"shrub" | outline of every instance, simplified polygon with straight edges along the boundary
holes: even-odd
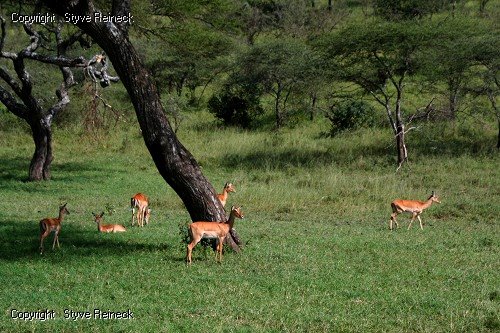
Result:
[[[239,126],[245,128],[249,128],[253,120],[259,115],[263,113],[258,96],[244,91],[241,89],[232,90],[226,89],[219,94],[212,96],[208,102],[208,110],[226,125]]]
[[[366,102],[359,100],[353,100],[349,99],[349,100],[342,101],[336,104],[332,105],[325,115],[330,121],[332,126],[330,130],[330,135],[334,136],[344,131],[356,129],[367,126],[373,126],[375,122],[375,111],[373,107]]]

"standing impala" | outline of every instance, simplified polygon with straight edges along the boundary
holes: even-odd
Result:
[[[131,198],[132,218],[132,227],[134,224],[134,219],[136,216],[137,220],[137,224],[142,227],[144,224],[145,219],[147,225],[149,222],[149,214],[146,219],[146,215],[148,212],[148,207],[149,201],[147,196],[141,193],[137,193]],[[137,214],[135,217],[135,208],[138,208]]]
[[[122,225],[114,224],[103,225],[101,224],[104,213],[103,211],[100,215],[96,215],[95,213],[92,213],[94,217],[97,224],[98,230],[100,232],[104,232],[108,233],[113,232],[113,233],[120,232],[125,232],[126,228]]]
[[[217,195],[217,196],[221,202],[224,208],[228,197],[228,193],[231,192],[235,192],[235,189],[232,183],[226,183],[224,186],[223,191],[222,193]]]
[[[217,238],[218,240],[216,255],[216,261],[218,255],[220,263],[222,260],[223,243],[227,235],[232,228],[236,217],[242,219],[244,218],[241,207],[232,206],[229,218],[227,222],[194,222],[189,224],[188,228],[191,241],[187,246],[187,255],[186,260],[189,265],[192,261],[192,250],[202,238]]]
[[[417,217],[420,223],[420,227],[423,231],[423,227],[420,215],[422,211],[431,206],[432,202],[441,203],[438,198],[433,191],[430,197],[425,202],[421,201],[411,200],[403,200],[399,199],[392,201],[391,205],[393,213],[391,214],[390,223],[390,230],[394,229],[393,228],[393,221],[397,229],[398,225],[396,218],[397,215],[403,212],[407,212],[412,213],[412,217],[408,229],[410,229],[413,222]]]
[[[40,254],[43,254],[44,248],[43,244],[44,240],[51,232],[55,232],[53,244],[53,250],[55,247],[56,242],[59,249],[60,245],[58,240],[58,236],[61,229],[61,224],[64,218],[69,212],[66,207],[67,203],[65,204],[59,207],[59,216],[56,218],[47,218],[43,219],[39,222],[40,230]]]

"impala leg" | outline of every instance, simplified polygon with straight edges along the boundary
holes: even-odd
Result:
[[[394,223],[394,224],[397,230],[398,226],[398,224],[396,220],[397,213],[393,213],[391,214],[390,223],[390,230],[393,230],[393,221]]]
[[[223,237],[221,240],[220,238],[219,247],[219,263],[222,263],[223,249],[223,244],[225,239]]]
[[[201,239],[201,237],[194,239],[187,245],[187,253],[186,260],[188,264],[191,264],[192,260],[192,251],[193,249]]]
[[[413,213],[412,216],[410,223],[409,222],[408,230],[410,229],[413,222],[417,216],[417,214],[415,213]]]
[[[40,236],[40,254],[43,254],[44,248],[43,244],[44,240],[47,236],[49,233],[50,232],[47,231],[43,232]]]
[[[57,243],[59,248],[58,237],[58,231],[55,231],[53,243],[53,250],[55,247],[56,241]]]
[[[135,213],[135,208],[132,208],[132,225],[131,223],[132,227],[134,225]]]
[[[141,207],[138,212],[138,216],[137,217],[139,222],[138,222],[142,228],[144,225],[144,209],[145,208]]]
[[[418,216],[417,214],[417,217],[419,221],[421,230],[423,230],[423,225],[422,221],[419,214]]]

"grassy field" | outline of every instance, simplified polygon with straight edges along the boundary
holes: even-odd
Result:
[[[246,244],[241,254],[226,252],[222,265],[215,262],[211,251],[196,247],[191,268],[185,265],[185,245],[180,242],[179,225],[190,219],[181,202],[158,174],[147,152],[134,122],[97,140],[77,132],[56,131],[52,182],[25,183],[29,161],[33,148],[29,134],[11,130],[0,134],[0,284],[1,332],[55,331],[60,332],[403,332],[491,332],[500,330],[500,254],[500,173],[498,152],[491,149],[495,144],[495,130],[473,131],[463,125],[428,125],[409,136],[410,166],[395,174],[394,150],[388,129],[366,129],[333,139],[321,136],[328,124],[317,122],[274,133],[218,129],[207,114],[192,114],[179,131],[180,138],[200,162],[205,174],[219,191],[227,180],[234,183],[238,192],[231,195],[227,204],[242,204],[246,219],[236,221],[236,228]],[[390,202],[397,197],[424,200],[434,189],[443,202],[423,212],[424,231],[415,226],[407,231],[408,216],[399,216],[400,230],[389,232]],[[46,254],[38,254],[38,220],[57,215],[58,205],[65,202],[71,214],[63,222],[59,249],[51,250],[52,235],[46,241]],[[130,227],[129,198],[139,190],[151,196],[152,222],[145,228]],[[67,319],[69,311],[94,313],[95,309],[115,312],[132,311],[133,319]],[[128,232],[120,234],[98,234],[91,212],[106,211],[105,222],[126,224]],[[14,312],[54,310],[55,319],[28,321],[10,318]]]

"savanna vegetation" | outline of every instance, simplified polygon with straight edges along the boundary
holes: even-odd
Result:
[[[246,332],[494,332],[500,328],[499,232],[500,200],[498,83],[499,1],[283,1],[275,0],[159,1],[133,1],[130,12],[135,18],[126,35],[150,74],[173,133],[192,156],[206,179],[220,192],[228,180],[237,190],[229,195],[226,210],[241,204],[245,218],[234,223],[242,242],[240,254],[226,247],[221,265],[210,247],[196,246],[192,265],[186,266],[186,226],[194,214],[189,202],[170,186],[151,148],[149,128],[155,128],[130,94],[135,78],[127,79],[112,62],[119,54],[107,58],[92,31],[65,23],[23,25],[12,21],[11,13],[52,13],[56,5],[49,0],[1,2],[2,32],[0,66],[0,303],[2,332],[37,331],[78,332],[127,331],[179,332],[184,331]],[[409,216],[398,216],[399,230],[388,230],[393,198],[424,200],[435,190],[442,203],[434,204],[422,213],[423,231],[416,223],[407,231]],[[71,212],[65,217],[59,237],[61,248],[52,249],[52,234],[45,241],[45,254],[39,253],[39,220],[56,216],[61,203]],[[141,191],[150,196],[151,222],[143,227],[131,227],[130,196]],[[133,319],[72,318],[96,310],[133,313]],[[127,232],[99,234],[93,215],[103,212],[104,224],[123,224]],[[45,321],[14,318],[20,311],[38,312],[54,311],[55,317]],[[115,2],[93,1],[94,6],[114,13]]]

